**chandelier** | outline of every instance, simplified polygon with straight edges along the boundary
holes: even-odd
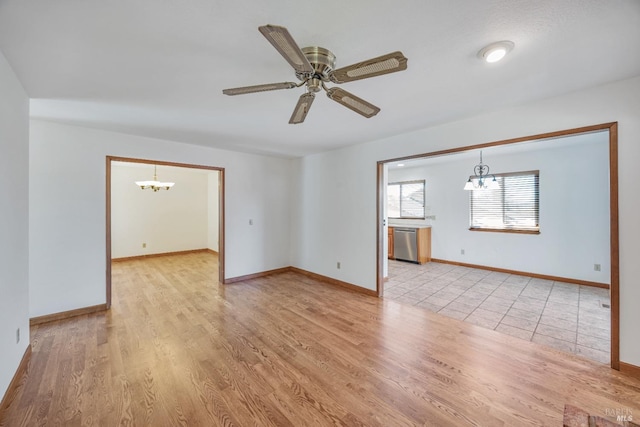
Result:
[[[488,165],[483,164],[482,157],[482,151],[480,151],[480,163],[474,166],[474,172],[475,178],[469,177],[469,178],[464,187],[464,190],[489,189],[499,189],[500,185],[496,179],[495,175],[489,173],[490,169]]]
[[[157,167],[158,166],[154,165],[154,171],[153,180],[149,181],[136,181],[135,184],[139,186],[142,190],[151,189],[155,192],[162,189],[169,190],[176,183],[172,182],[161,182],[157,180]]]

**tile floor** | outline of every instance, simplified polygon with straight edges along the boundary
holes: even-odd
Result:
[[[422,265],[399,261],[389,260],[389,278],[384,287],[384,297],[423,308],[513,336],[553,347],[560,350],[577,354],[604,363],[610,363],[610,315],[608,290],[522,276],[432,262]]]

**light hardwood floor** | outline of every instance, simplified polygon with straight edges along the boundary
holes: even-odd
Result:
[[[217,283],[216,255],[201,253],[113,263],[113,305],[111,311],[35,326],[32,330],[33,357],[21,389],[0,422],[4,426],[127,426],[304,426],[345,425],[349,426],[472,425],[489,426],[562,425],[563,406],[567,403],[603,416],[623,410],[640,417],[640,381],[583,358],[558,351],[397,302],[354,293],[291,272],[224,286]]]

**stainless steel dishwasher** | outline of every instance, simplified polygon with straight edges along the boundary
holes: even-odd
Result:
[[[417,245],[417,233],[415,228],[408,228],[394,227],[394,258],[397,260],[404,260],[414,262],[418,262]]]

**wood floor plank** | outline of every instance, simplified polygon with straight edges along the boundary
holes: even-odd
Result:
[[[471,425],[488,426],[561,425],[565,403],[604,417],[617,411],[640,414],[640,381],[595,362],[400,303],[355,293],[291,271],[223,286],[217,282],[217,256],[207,252],[118,262],[113,265],[113,297],[111,311],[32,326],[32,354],[25,381],[0,422],[0,426],[109,426],[113,425],[176,426],[315,426],[334,425],[357,426]]]

